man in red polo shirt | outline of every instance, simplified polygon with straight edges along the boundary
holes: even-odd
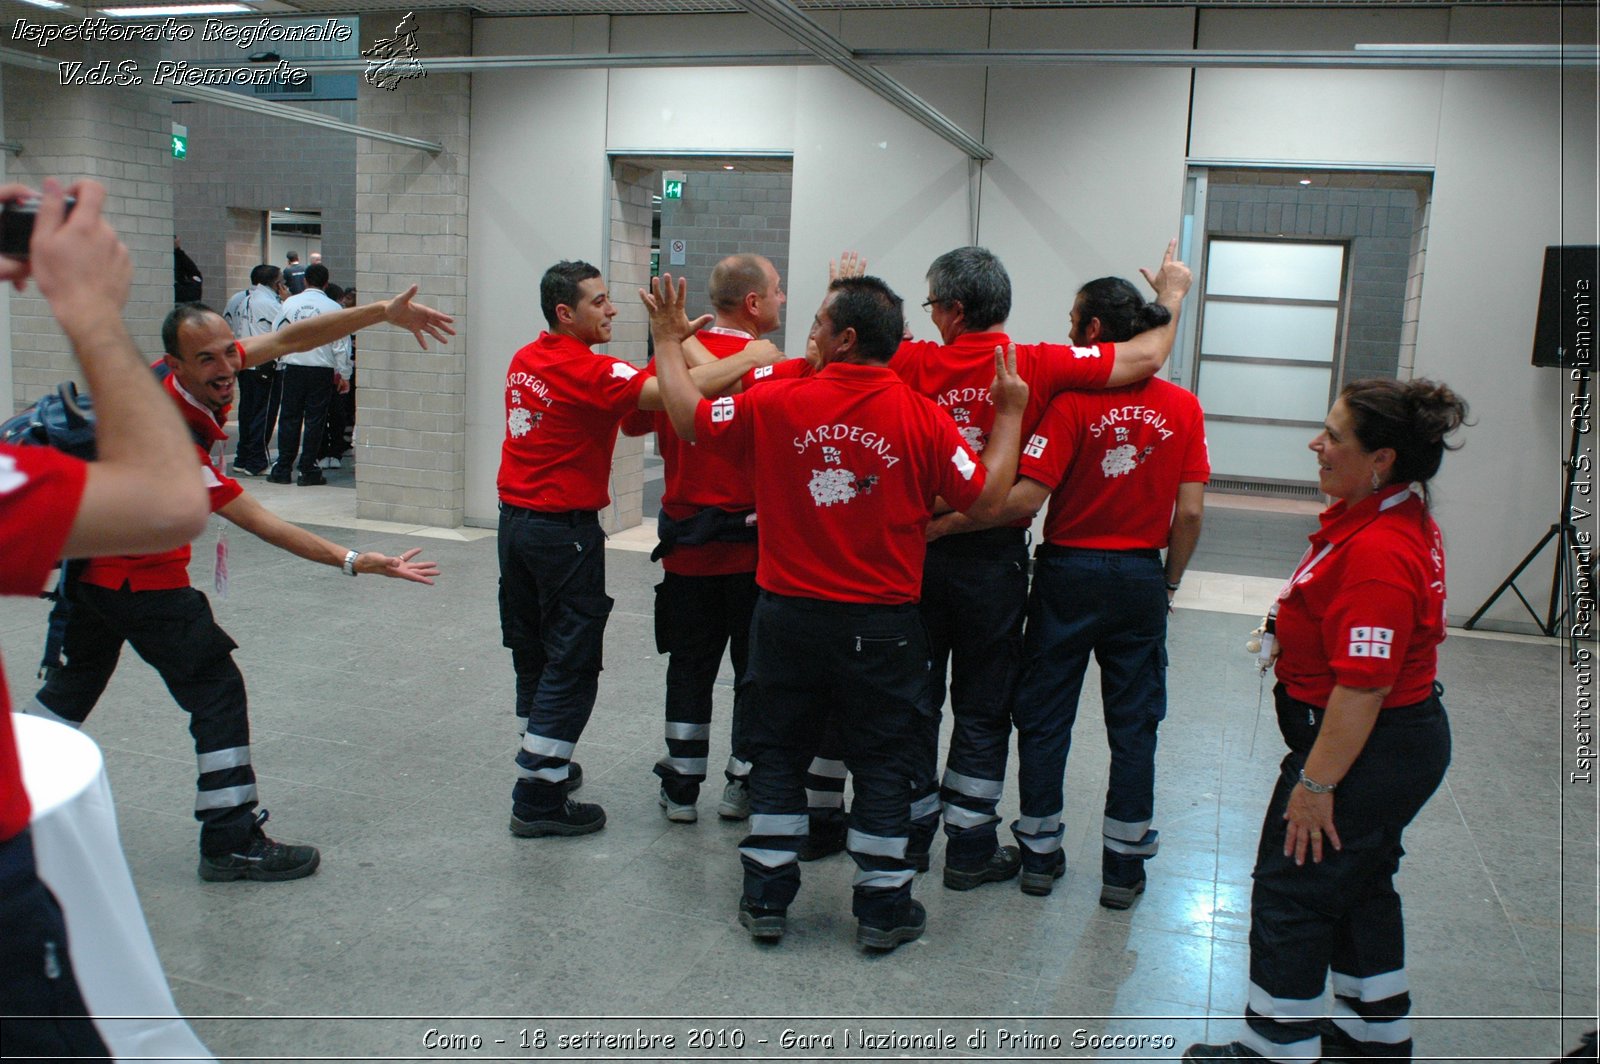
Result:
[[[810,378],[770,383],[744,394],[700,403],[687,379],[680,344],[690,331],[682,313],[682,288],[665,276],[653,283],[650,304],[658,370],[672,423],[681,436],[702,446],[764,463],[755,491],[762,527],[757,577],[761,592],[751,631],[751,682],[760,710],[748,723],[752,761],[750,833],[740,845],[745,884],[738,919],[756,939],[780,939],[800,880],[798,852],[809,831],[805,778],[818,735],[834,727],[856,788],[846,845],[858,867],[853,889],[858,945],[888,950],[922,935],[926,912],[910,895],[915,866],[907,851],[910,817],[905,746],[925,698],[928,649],[918,611],[926,527],[936,497],[982,518],[994,512],[1013,481],[1021,417],[1029,392],[1010,359],[998,359],[988,390],[996,407],[992,437],[981,463],[947,416],[903,384],[887,366],[904,329],[901,301],[881,280],[865,276],[834,281],[810,333],[822,368]]]
[[[943,881],[947,888],[963,890],[1015,877],[1021,862],[1017,847],[998,846],[996,808],[1003,790],[1010,737],[1012,698],[1021,659],[1023,617],[1027,592],[1026,519],[1011,526],[942,537],[927,550],[921,614],[928,629],[933,667],[921,741],[923,770],[915,778],[913,850],[925,855],[943,808],[947,846]],[[981,247],[962,247],[941,255],[929,267],[927,308],[942,342],[908,341],[900,345],[889,366],[917,392],[935,401],[957,424],[964,438],[981,454],[990,435],[994,409],[987,390],[992,349],[1012,342],[1004,330],[1011,307],[1010,277],[996,256]],[[1017,369],[1031,390],[1022,430],[1026,440],[1052,398],[1064,390],[1115,388],[1148,378],[1164,364],[1176,333],[1176,314],[1190,283],[1190,270],[1176,258],[1172,241],[1157,271],[1140,270],[1174,318],[1169,324],[1117,343],[1017,345]],[[941,787],[938,771],[938,728],[948,666],[954,726]]]
[[[662,781],[659,802],[669,821],[694,823],[699,790],[706,777],[713,689],[726,647],[732,658],[735,691],[725,789],[717,811],[724,819],[744,819],[748,814],[748,761],[741,741],[748,705],[746,675],[749,624],[755,603],[756,534],[752,472],[746,463],[687,445],[676,434],[664,412],[631,414],[621,430],[630,436],[654,431],[665,479],[658,525],[660,544],[651,557],[661,559],[664,579],[656,588],[655,627],[658,652],[669,654],[665,702],[665,754],[653,769]],[[776,267],[762,255],[742,254],[722,259],[712,271],[708,291],[715,321],[694,336],[712,357],[721,359],[740,352],[751,342],[778,329],[786,299]]]
[[[72,187],[77,207],[66,217],[62,189],[49,180],[38,211],[28,259],[0,258],[0,281],[22,285],[30,272],[70,342],[97,401],[98,461],[87,464],[47,448],[0,448],[0,594],[37,596],[61,555],[79,557],[119,550],[165,550],[200,532],[205,522],[204,492],[183,427],[150,375],[120,318],[132,278],[131,257],[101,213],[105,189],[87,180]],[[30,805],[23,783],[3,672],[0,668],[0,972],[0,1043],[8,1058],[105,1060],[110,1054],[88,1016],[73,973],[61,911],[50,891],[37,877],[29,829]],[[0,201],[23,200],[32,194],[21,185],[0,186]]]
[[[54,669],[24,711],[80,727],[111,679],[125,641],[159,672],[177,702],[191,717],[198,772],[195,816],[201,823],[199,874],[206,881],[285,881],[313,874],[321,859],[316,847],[276,843],[263,832],[267,812],[256,813],[257,791],[251,757],[247,700],[243,678],[230,655],[236,645],[215,621],[205,594],[190,586],[187,544],[161,553],[95,558],[84,570],[63,610],[69,610],[61,647],[64,665]],[[410,301],[416,287],[388,302],[329,313],[270,333],[238,340],[220,314],[201,304],[184,304],[170,312],[162,325],[164,389],[186,422],[214,512],[254,535],[295,555],[343,570],[348,576],[371,573],[431,584],[437,565],[413,560],[420,548],[396,557],[347,549],[275,516],[222,471],[224,428],[240,369],[292,352],[324,344],[382,319],[412,331],[425,348],[424,334],[443,342],[450,333],[450,317]]]
[[[601,830],[606,816],[599,804],[573,802],[568,796],[582,780],[571,755],[595,705],[606,623],[614,601],[605,592],[604,537],[597,515],[610,501],[608,486],[612,456],[621,420],[633,411],[661,409],[657,380],[628,363],[592,350],[611,339],[611,320],[617,313],[599,270],[584,261],[561,261],[545,272],[540,285],[541,309],[551,329],[513,355],[506,379],[506,430],[498,479],[501,515],[499,524],[500,604],[503,644],[511,650],[516,677],[516,710],[522,733],[509,830],[520,837],[575,836]],[[718,394],[777,353],[769,346],[760,358],[748,350],[696,367],[694,381],[707,394]]]

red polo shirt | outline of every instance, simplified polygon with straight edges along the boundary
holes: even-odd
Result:
[[[624,415],[635,410],[646,376],[629,363],[597,352],[571,337],[546,332],[512,356],[505,383],[506,432],[497,483],[501,502],[543,512],[602,509],[609,504],[609,475],[619,424]]]
[[[1179,484],[1207,482],[1209,465],[1201,406],[1193,394],[1164,380],[1152,377],[1128,387],[1098,391],[1068,391],[1057,396],[1023,446],[1017,474],[1043,484],[1052,491],[1044,529],[1045,541],[1055,545],[1107,550],[1166,548]]]
[[[1437,669],[1437,647],[1445,638],[1445,560],[1439,528],[1408,486],[1390,486],[1350,507],[1343,500],[1322,513],[1320,529],[1311,536],[1308,553],[1278,598],[1275,632],[1281,651],[1275,673],[1295,699],[1325,707],[1334,685],[1362,688],[1393,687],[1383,703],[1384,707],[1416,704],[1430,695]]]
[[[771,382],[744,394],[700,403],[695,417],[699,445],[760,461],[755,490],[761,532],[757,583],[778,594],[834,601],[898,604],[918,601],[926,546],[924,532],[935,497],[941,496],[958,509],[970,508],[981,492],[986,472],[953,423],[931,402],[913,392],[887,367],[834,362],[806,379]]]
[[[89,562],[81,578],[84,583],[109,589],[118,589],[126,585],[133,591],[160,590],[189,587],[190,581],[187,567],[191,556],[191,546],[185,545],[170,551],[154,554],[97,558]],[[175,376],[168,374],[161,384],[177,405],[196,443],[196,449],[207,487],[211,511],[215,513],[243,493],[242,487],[233,479],[223,474],[213,454],[220,455],[220,446],[226,439],[224,428],[228,407],[214,414],[182,389]]]

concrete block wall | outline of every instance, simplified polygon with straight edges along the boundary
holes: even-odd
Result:
[[[1328,186],[1298,186],[1298,175],[1231,173],[1213,176],[1207,190],[1207,232],[1211,237],[1246,236],[1302,237],[1348,241],[1350,259],[1343,368],[1334,383],[1366,377],[1396,377],[1400,368],[1408,284],[1424,197],[1417,180],[1368,174],[1333,175]]]
[[[225,285],[220,283],[220,276],[214,305],[220,307],[226,304],[220,293],[225,292],[229,296],[247,286],[250,272],[263,261],[266,231],[266,218],[260,211],[229,207],[224,214],[224,222],[221,233],[224,243]]]
[[[682,199],[663,200],[661,210],[661,270],[688,278],[689,305],[694,313],[711,312],[706,292],[711,271],[720,259],[735,253],[761,254],[773,262],[786,287],[789,282],[788,269],[792,182],[792,173],[718,171],[686,172]],[[681,237],[688,243],[683,266],[670,264],[670,240]]]
[[[197,102],[175,105],[173,119],[189,128],[189,150],[186,159],[172,162],[174,212],[183,245],[203,272],[205,301],[220,306],[246,283],[249,268],[263,260],[259,249],[242,277],[228,260],[229,210],[321,212],[322,250],[334,283],[354,284],[356,241],[355,211],[356,137],[254,113]],[[322,113],[347,122],[356,122],[357,101],[316,101],[282,104],[286,107]]]
[[[139,348],[152,359],[160,354],[159,325],[173,304],[172,205],[170,138],[171,106],[167,101],[110,87],[63,90],[52,73],[9,66],[5,69],[4,122],[7,139],[22,144],[22,153],[7,159],[8,178],[37,187],[46,177],[95,179],[108,186],[104,212],[131,252],[135,272],[125,319]],[[70,348],[44,301],[32,288],[11,297],[11,333],[14,406],[25,407],[64,379],[79,378]]]
[[[470,75],[433,73],[400,82],[391,90],[360,83],[358,124],[442,143],[439,154],[362,138],[356,148],[355,219],[360,238],[356,251],[356,283],[364,301],[382,298],[418,282],[421,301],[456,316],[456,336],[448,347],[420,351],[409,333],[381,325],[361,334],[358,360],[359,400],[356,436],[359,517],[447,527],[461,526],[464,512],[466,296],[467,273],[468,142],[471,105]],[[427,11],[418,14],[418,60],[471,52],[471,17],[466,11]],[[392,20],[363,19],[361,48],[393,32]]]
[[[636,291],[649,284],[653,218],[652,196],[659,187],[658,172],[616,161],[611,182],[611,222],[606,281],[618,313],[613,322],[613,336],[605,352],[643,367],[649,358],[647,313]],[[613,502],[600,516],[603,528],[610,532],[635,527],[642,520],[643,438],[619,435],[613,456],[610,492]]]

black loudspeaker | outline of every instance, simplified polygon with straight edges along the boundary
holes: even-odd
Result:
[[[1532,358],[1535,367],[1593,367],[1595,313],[1600,271],[1600,245],[1573,245],[1546,247]]]

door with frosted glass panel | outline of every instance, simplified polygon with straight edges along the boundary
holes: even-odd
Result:
[[[1212,238],[1207,245],[1196,388],[1205,412],[1213,478],[1281,485],[1315,484],[1317,470],[1305,446],[1319,430],[1337,387],[1342,347],[1347,250],[1344,243]]]

